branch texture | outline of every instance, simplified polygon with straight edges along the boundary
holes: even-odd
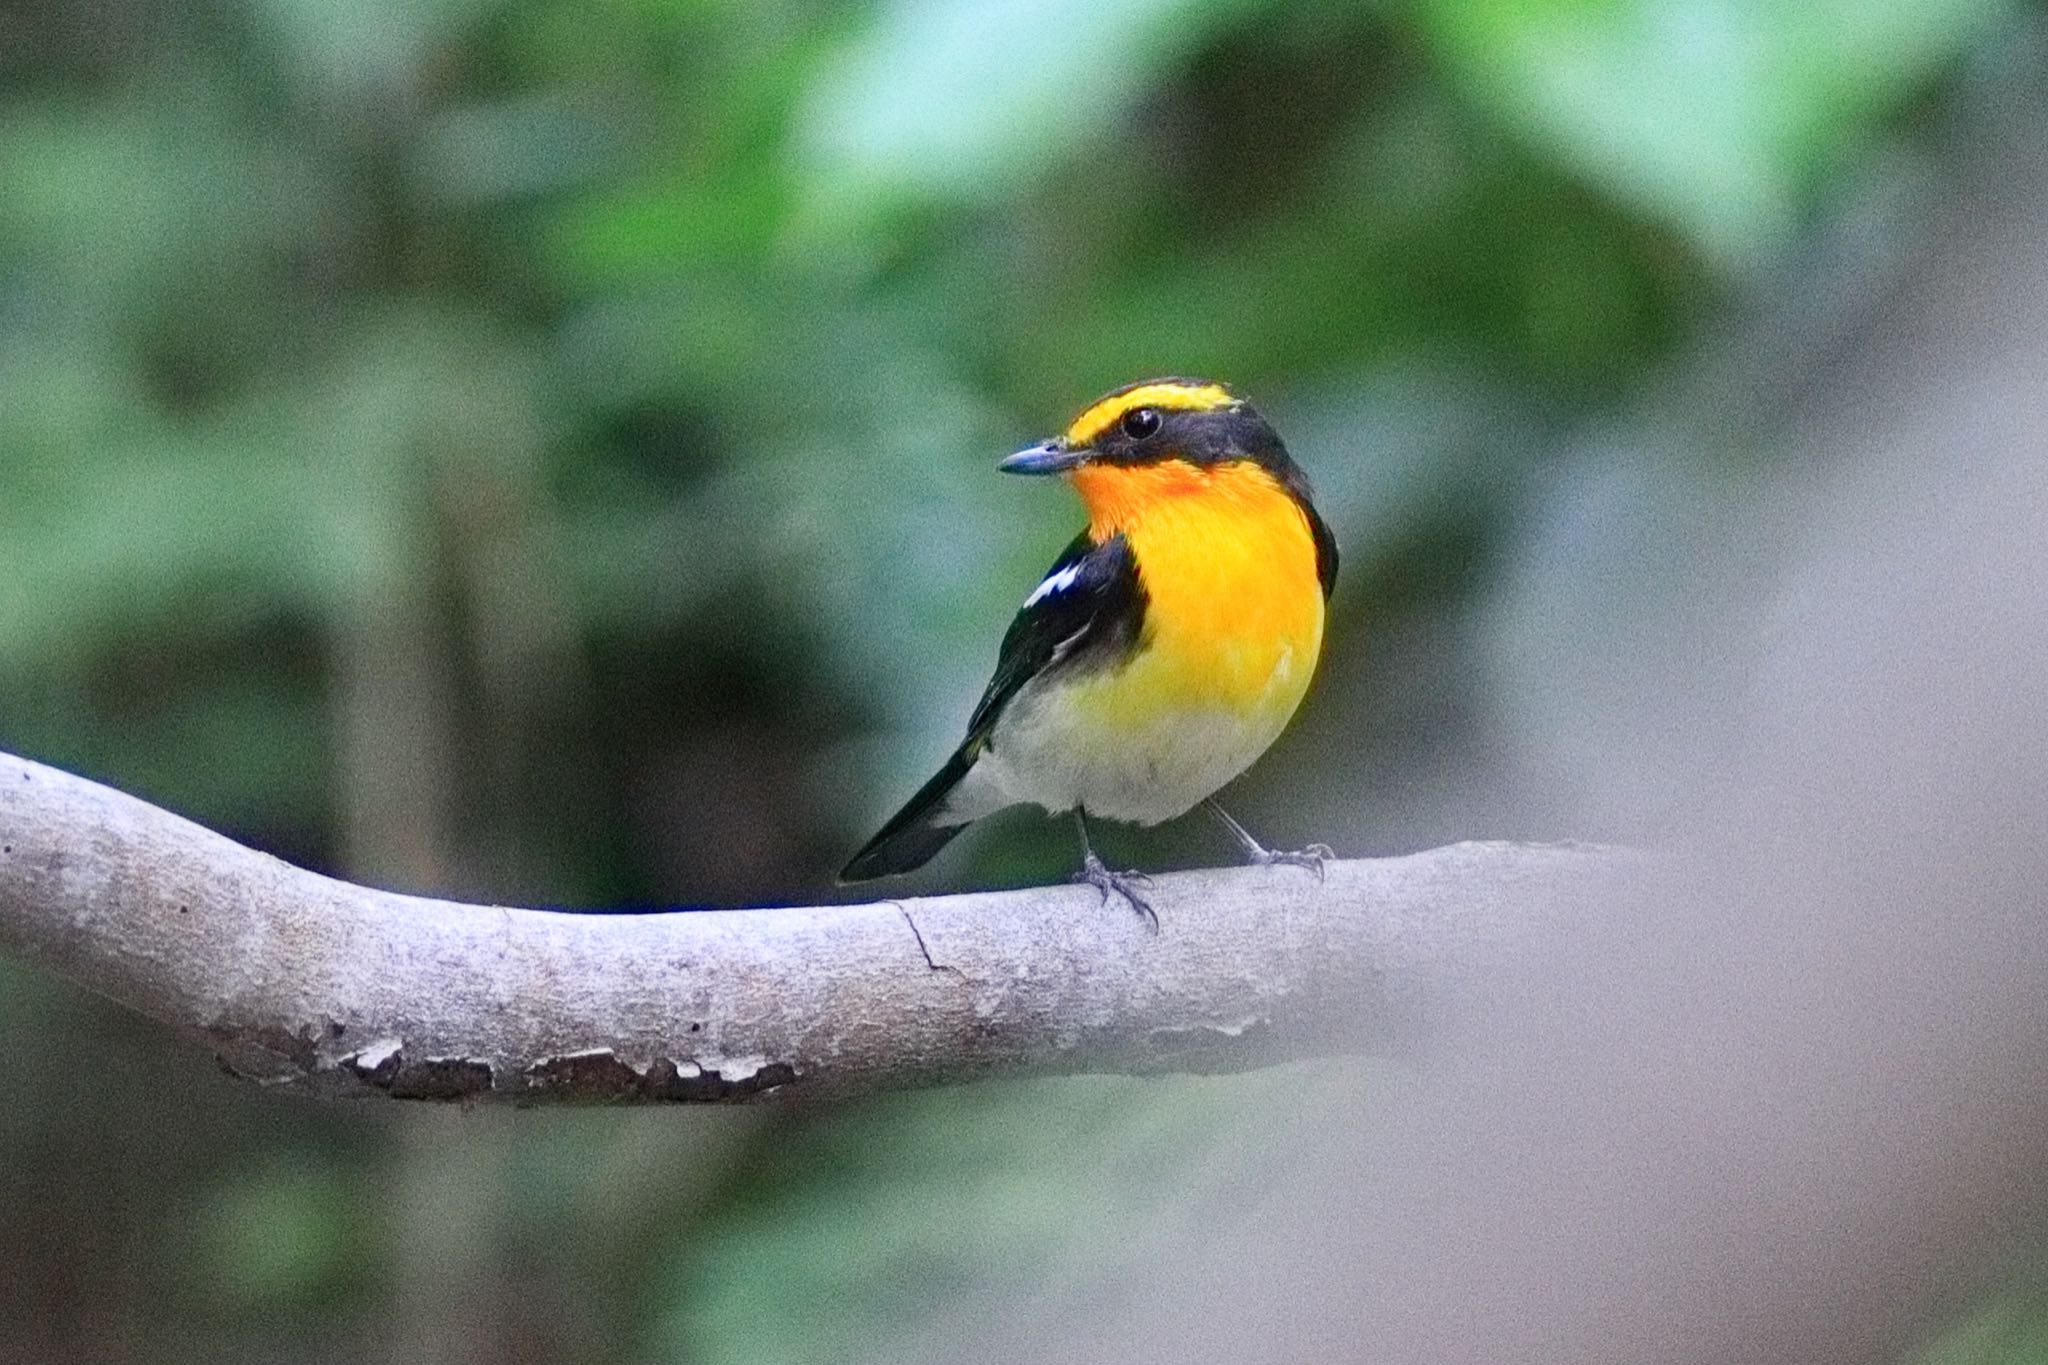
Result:
[[[1538,939],[1545,925],[1584,901],[1624,855],[1582,846],[1465,843],[1401,858],[1331,864],[1326,882],[1298,868],[1250,868],[1165,875],[1154,886],[1163,932],[1153,936],[1122,906],[1074,886],[837,906],[607,915],[469,905],[393,894],[324,878],[250,850],[134,798],[27,760],[0,754],[0,947],[209,1045],[238,1075],[322,1093],[433,1099],[727,1101],[772,1091],[838,1095],[1011,1073],[1229,1070],[1342,1051],[1401,1048],[1454,1001],[1477,968]]]

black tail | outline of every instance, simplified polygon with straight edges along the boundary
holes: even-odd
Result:
[[[966,822],[949,824],[935,822],[931,817],[972,766],[974,759],[968,755],[968,746],[963,746],[850,861],[838,876],[841,883],[857,882],[908,872],[927,862],[966,826]]]

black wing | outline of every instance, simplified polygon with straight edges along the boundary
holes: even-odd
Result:
[[[1051,669],[1082,669],[1113,666],[1124,661],[1139,641],[1147,600],[1129,544],[1120,533],[1098,544],[1084,531],[1064,550],[1012,622],[1002,642],[995,672],[969,723],[966,749],[976,752],[987,739],[1004,707],[1027,682]]]
[[[1027,682],[1052,670],[1112,666],[1125,660],[1139,639],[1147,600],[1129,546],[1120,534],[1097,546],[1084,532],[1062,553],[1015,618],[1003,640],[994,676],[971,718],[965,740],[944,765],[850,861],[840,875],[843,882],[854,882],[906,872],[924,864],[965,825],[947,822],[946,799],[974,765],[1005,706]]]
[[[1304,498],[1302,506],[1307,518],[1315,546],[1318,576],[1326,601],[1333,591],[1338,568],[1339,557],[1334,535],[1312,504]]]
[[[1281,449],[1275,457],[1269,457],[1268,467],[1297,502],[1307,521],[1314,545],[1318,578],[1326,601],[1333,591],[1338,569],[1339,556],[1334,534],[1315,508],[1312,489],[1305,473]]]

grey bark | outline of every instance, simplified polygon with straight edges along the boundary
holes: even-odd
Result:
[[[1337,1051],[1402,1048],[1452,1009],[1472,969],[1528,943],[1554,915],[1567,914],[1623,856],[1587,847],[1468,843],[1394,859],[1332,863],[1325,881],[1300,868],[1250,868],[1165,875],[1153,887],[1164,931],[1151,935],[1125,907],[1073,886],[822,907],[605,915],[470,905],[400,895],[327,879],[248,849],[130,796],[36,763],[0,754],[0,946],[212,1047],[238,1075],[315,1092],[439,1099],[727,1101],[774,1091],[838,1095],[1009,1073],[1230,1070]]]

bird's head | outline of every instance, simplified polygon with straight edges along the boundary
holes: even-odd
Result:
[[[1063,434],[1017,452],[1000,463],[1000,470],[1018,474],[1067,476],[1096,520],[1114,524],[1158,498],[1199,491],[1261,472],[1306,500],[1306,483],[1272,427],[1252,406],[1221,383],[1185,378],[1163,378],[1129,384],[1098,399],[1081,412]]]
[[[1087,467],[1133,468],[1176,461],[1196,466],[1267,460],[1285,453],[1277,435],[1256,410],[1222,384],[1203,380],[1168,378],[1131,383],[1104,396],[1086,407],[1061,435],[1019,451],[1001,462],[1000,470],[1027,475],[1070,474]]]

